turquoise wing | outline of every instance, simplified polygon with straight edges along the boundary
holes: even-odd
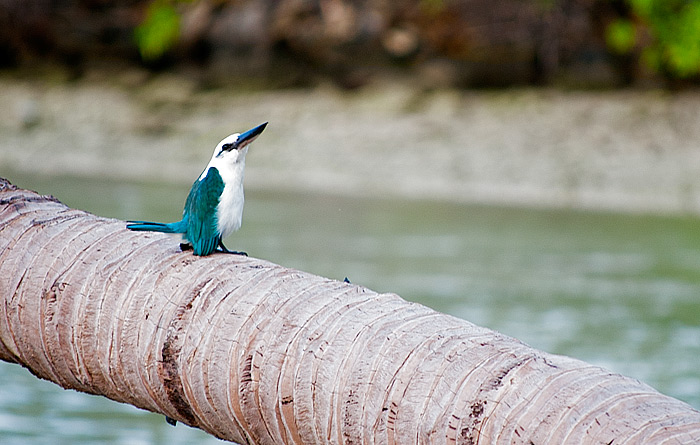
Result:
[[[211,166],[203,178],[195,181],[187,198],[182,220],[187,222],[186,238],[192,244],[195,255],[205,256],[211,254],[217,247],[221,239],[218,229],[217,207],[224,188],[224,183],[217,169]]]

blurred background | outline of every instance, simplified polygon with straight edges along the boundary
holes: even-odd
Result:
[[[521,339],[535,348],[575,357],[639,379],[700,409],[700,0],[262,0],[82,0],[1,0],[0,13],[0,175],[19,186],[54,195],[69,206],[118,219],[178,220],[189,188],[222,138],[268,120],[270,124],[248,153],[243,229],[226,240],[227,246],[279,264],[389,292]],[[174,444],[219,442],[196,429],[168,426],[162,417],[98,397],[67,391],[36,378],[17,365],[0,362],[0,438],[3,444],[76,443]]]

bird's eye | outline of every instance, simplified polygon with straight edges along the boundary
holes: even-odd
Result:
[[[229,151],[234,148],[234,144],[230,143],[227,143],[222,146],[222,150],[225,151]]]

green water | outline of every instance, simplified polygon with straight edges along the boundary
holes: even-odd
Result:
[[[645,381],[659,390],[700,408],[700,219],[693,217],[670,217],[512,208],[499,208],[389,199],[353,199],[330,196],[248,191],[243,228],[226,242],[227,246],[276,263],[341,280],[345,277],[378,291],[395,292],[405,298],[513,336],[543,350],[572,356]],[[18,366],[0,362],[0,437],[3,443],[137,443],[150,444],[221,443],[203,433],[180,425],[174,429],[166,425],[162,417],[97,397],[80,394],[37,379]],[[127,183],[69,178],[43,178],[8,175],[15,184],[55,195],[68,205],[115,218],[169,221],[179,219],[188,186]]]

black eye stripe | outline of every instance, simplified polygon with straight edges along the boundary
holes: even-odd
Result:
[[[222,150],[227,151],[229,151],[234,148],[234,144],[232,143],[227,143],[222,146]]]

